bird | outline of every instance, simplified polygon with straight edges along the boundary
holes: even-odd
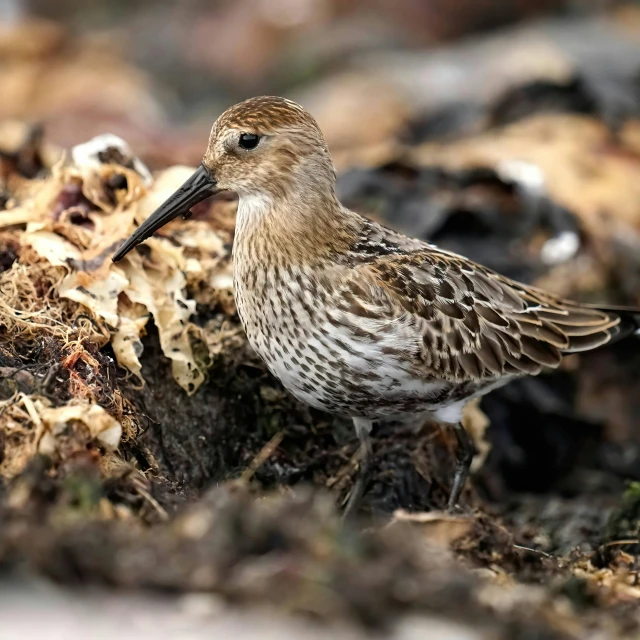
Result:
[[[460,421],[466,403],[518,378],[558,368],[564,355],[589,350],[637,332],[639,308],[585,305],[515,281],[462,256],[388,228],[343,206],[336,195],[336,170],[319,124],[301,105],[282,97],[254,97],[227,109],[213,124],[203,161],[193,175],[134,231],[112,257],[116,262],[169,221],[188,212],[191,206],[220,191],[233,191],[239,197],[232,253],[234,294],[238,314],[251,346],[290,393],[301,401],[326,412],[352,419],[361,447],[360,468],[344,513],[354,513],[364,492],[373,459],[370,431],[377,420],[427,418],[452,428],[457,440],[456,461],[447,508],[456,511],[476,447]]]

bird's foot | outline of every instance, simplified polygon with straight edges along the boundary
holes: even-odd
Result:
[[[474,445],[469,435],[461,424],[455,424],[454,429],[458,442],[458,450],[453,482],[447,505],[447,511],[452,514],[464,511],[459,504],[459,500],[469,474],[469,470],[475,451]]]
[[[345,521],[353,517],[357,512],[369,481],[371,477],[371,454],[370,449],[366,444],[361,448],[362,454],[362,459],[359,466],[358,475],[354,483],[348,500],[342,515],[342,520]]]
[[[344,521],[352,517],[357,511],[359,507],[367,485],[370,479],[373,455],[371,441],[369,436],[372,426],[371,420],[358,418],[354,418],[354,426],[361,443],[360,451],[359,451],[361,459],[359,467],[358,476],[352,488],[347,504],[343,513],[342,520]]]
[[[350,519],[357,513],[369,479],[369,472],[365,478],[365,476],[361,470],[357,479],[352,488],[349,498],[342,515],[342,520],[345,521]]]
[[[469,512],[469,508],[458,503],[452,504],[448,502],[446,513],[450,515],[464,515]]]

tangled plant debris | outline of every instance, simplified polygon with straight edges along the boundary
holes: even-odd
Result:
[[[143,252],[138,252],[119,265],[112,264],[109,258],[121,240],[165,198],[174,191],[190,169],[175,167],[154,181],[145,166],[134,156],[124,142],[112,136],[105,136],[72,149],[70,163],[63,160],[53,168],[51,177],[42,181],[36,195],[4,213],[0,220],[2,227],[27,224],[19,239],[21,249],[33,251],[52,282],[58,297],[77,303],[75,309],[67,304],[67,314],[89,313],[105,342],[110,342],[117,362],[142,381],[139,357],[142,352],[141,333],[151,316],[158,330],[163,352],[171,360],[174,379],[189,393],[194,393],[204,380],[203,369],[194,356],[188,322],[195,309],[196,302],[186,297],[187,273],[193,281],[200,279],[203,289],[228,266],[228,257],[222,240],[205,221],[188,221],[180,230],[177,246],[169,238],[154,238]],[[3,323],[9,336],[48,326],[52,335],[61,336],[67,331],[69,316],[61,315],[55,304],[30,309],[24,308],[25,302],[39,305],[13,281],[28,278],[28,267],[7,270],[3,277]]]

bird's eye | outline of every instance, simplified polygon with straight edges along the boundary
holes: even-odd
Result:
[[[244,149],[251,150],[255,148],[258,144],[260,140],[260,136],[255,134],[245,133],[241,133],[239,140],[239,146]]]

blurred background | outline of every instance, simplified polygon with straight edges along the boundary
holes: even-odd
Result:
[[[3,91],[0,118],[28,118],[45,123],[50,139],[67,147],[109,129],[158,162],[199,161],[212,121],[230,104],[257,94],[281,94],[302,102],[316,114],[333,150],[377,143],[398,134],[413,120],[444,112],[446,122],[431,121],[429,135],[470,125],[480,110],[512,88],[536,81],[559,84],[558,93],[577,77],[589,86],[564,100],[576,102],[602,101],[613,115],[638,104],[616,81],[637,77],[640,60],[640,10],[637,5],[606,0],[404,0],[394,2],[354,0],[90,0],[1,0],[0,80]]]

